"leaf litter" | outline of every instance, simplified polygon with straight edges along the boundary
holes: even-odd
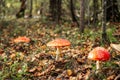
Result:
[[[94,72],[95,71],[94,67],[95,63],[94,61],[89,61],[87,58],[88,53],[90,52],[92,48],[96,47],[101,45],[100,38],[100,37],[91,38],[91,37],[88,33],[83,35],[79,34],[79,29],[76,27],[74,27],[69,24],[61,24],[61,26],[57,26],[57,28],[52,24],[49,25],[44,23],[34,23],[34,25],[31,24],[25,28],[22,29],[23,25],[25,25],[28,23],[24,23],[20,22],[19,24],[15,24],[15,25],[11,22],[7,27],[1,30],[3,34],[0,34],[0,60],[0,70],[2,73],[0,76],[1,77],[5,74],[6,70],[6,66],[7,68],[7,72],[8,72],[12,73],[10,76],[10,74],[4,77],[4,79],[13,79],[12,75],[13,76],[18,76],[20,71],[21,69],[22,71],[22,66],[23,62],[27,66],[25,72],[20,74],[22,75],[20,76],[24,76],[27,78],[25,79],[34,80],[85,80],[89,78],[91,80],[102,80],[100,79],[112,80],[120,73],[119,68],[120,70],[120,64],[118,60],[119,58],[117,60],[113,58],[106,64],[102,65],[105,67],[98,77],[96,75]],[[71,45],[72,43],[71,47],[64,47],[61,52],[63,54],[59,55],[62,56],[60,60],[59,61],[55,61],[55,49],[51,49],[45,45],[50,41],[56,38],[65,38],[71,41]],[[30,38],[32,40],[28,43],[16,43],[12,42],[12,40],[19,36],[26,36]],[[16,66],[18,61],[19,67],[13,67],[14,71],[12,72],[11,71],[11,66],[13,66],[13,62]],[[19,31],[19,27],[15,27],[17,26],[21,26],[21,32]],[[115,52],[114,50],[111,50],[111,54]],[[19,71],[16,75],[14,73],[17,71]],[[108,47],[110,46],[108,45],[104,45]],[[97,35],[95,36],[99,36],[101,35]],[[8,31],[11,30],[11,32]]]

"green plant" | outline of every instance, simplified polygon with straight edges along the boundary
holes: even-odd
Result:
[[[107,34],[109,39],[111,43],[114,42],[118,41],[117,40],[113,35],[114,30],[115,32],[115,28],[108,28],[107,30]]]
[[[25,74],[26,76],[28,68],[28,64],[23,60],[20,59],[21,56],[17,53],[15,59],[11,59],[7,57],[1,57],[0,59],[2,63],[1,64],[2,70],[1,68],[0,75],[0,80],[10,79],[17,80],[25,80],[24,77]]]

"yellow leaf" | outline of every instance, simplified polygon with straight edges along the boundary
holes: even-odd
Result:
[[[73,72],[71,71],[73,70],[68,69],[67,71],[67,75],[70,76],[71,76]]]
[[[41,47],[42,50],[46,49],[46,46],[44,45],[42,46]]]

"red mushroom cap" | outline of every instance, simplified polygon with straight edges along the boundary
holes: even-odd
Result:
[[[15,39],[14,40],[15,43],[24,42],[29,43],[30,41],[30,39],[25,36],[23,37],[19,37]]]
[[[49,46],[60,47],[65,46],[69,46],[71,44],[68,40],[64,39],[56,39],[51,41],[46,45]]]
[[[88,59],[101,61],[105,61],[109,60],[110,56],[110,54],[105,48],[101,47],[97,47],[91,51],[88,55]]]

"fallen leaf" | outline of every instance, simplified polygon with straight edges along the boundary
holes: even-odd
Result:
[[[38,67],[33,67],[33,68],[28,71],[30,72],[34,72],[37,68]]]
[[[9,57],[12,59],[14,59],[16,56],[16,54],[11,54]]]
[[[73,70],[69,69],[67,71],[67,75],[70,76],[71,76],[73,72],[71,71]]]

